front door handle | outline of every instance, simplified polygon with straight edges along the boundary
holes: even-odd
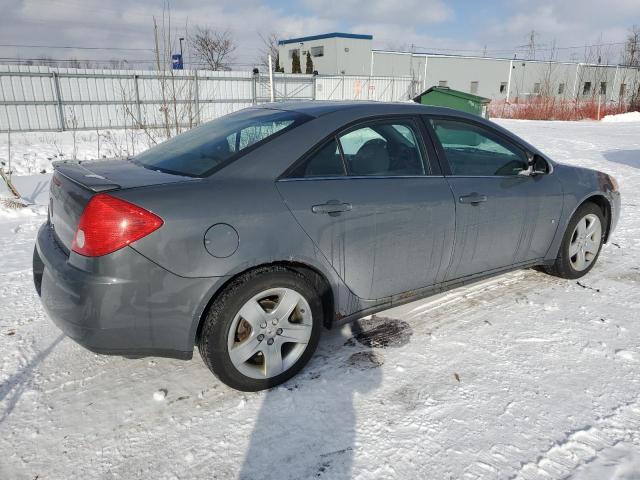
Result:
[[[474,192],[468,195],[462,196],[459,197],[459,199],[460,203],[470,204],[475,205],[477,205],[482,202],[486,202],[487,201],[487,197],[486,195],[482,195],[475,192]]]
[[[313,205],[311,209],[313,213],[320,214],[327,214],[331,216],[335,216],[339,215],[343,212],[347,212],[352,210],[352,205],[349,203],[343,203],[337,200],[331,200],[324,204]]]

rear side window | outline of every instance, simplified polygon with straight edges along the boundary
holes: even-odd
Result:
[[[362,176],[392,176],[421,175],[425,174],[423,155],[414,124],[410,121],[382,121],[351,129],[328,142],[293,171],[290,177],[298,178],[305,177]]]
[[[317,177],[330,177],[343,176],[346,174],[342,158],[336,139],[334,137],[309,157],[307,161],[302,164],[292,173],[292,177],[302,178]]]
[[[465,122],[435,119],[431,122],[437,138],[442,146],[453,176],[506,176],[517,175],[528,168],[528,162],[525,152],[488,129]]]
[[[147,168],[175,174],[198,177],[207,176],[227,162],[242,155],[252,147],[265,142],[277,134],[296,127],[310,118],[306,115],[294,112],[266,109],[246,109],[211,121],[168,140],[134,157],[133,161]]]

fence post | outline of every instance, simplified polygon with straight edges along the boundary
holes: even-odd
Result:
[[[312,100],[316,100],[317,94],[316,95],[317,83],[317,75],[313,75],[312,80]]]
[[[139,91],[138,79],[138,75],[134,74],[133,76],[135,93],[136,111],[138,124],[138,128],[142,128],[142,122],[141,107]]]
[[[259,73],[254,72],[252,78],[251,92],[252,98],[252,104],[256,105],[257,103],[257,85],[259,74]]]
[[[66,126],[61,95],[60,90],[58,75],[56,72],[52,72],[52,76],[54,84],[54,90],[56,98],[59,120],[60,131],[66,131]]]
[[[194,70],[194,98],[196,113],[195,117],[196,119],[196,124],[200,126],[200,117],[199,88],[197,70]]]

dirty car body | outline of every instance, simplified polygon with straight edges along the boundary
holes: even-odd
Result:
[[[49,218],[39,231],[34,256],[34,279],[47,314],[68,336],[94,352],[132,356],[151,355],[190,359],[206,314],[234,278],[260,267],[277,265],[311,277],[322,291],[323,323],[326,327],[513,269],[554,263],[572,215],[587,201],[602,207],[604,242],[610,237],[619,216],[620,200],[614,180],[604,173],[557,163],[536,148],[492,122],[457,111],[414,104],[299,102],[258,106],[215,120],[131,159],[58,163],[52,180]],[[110,252],[96,256],[80,253],[79,223],[85,209],[96,198],[121,200],[152,214],[160,226]],[[255,119],[268,122],[268,133],[253,127]],[[224,131],[222,144],[202,139]]]

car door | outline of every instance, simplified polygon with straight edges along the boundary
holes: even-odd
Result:
[[[363,299],[380,299],[432,284],[442,280],[451,255],[454,229],[454,200],[446,180],[429,162],[429,158],[436,156],[431,147],[430,155],[422,138],[423,125],[410,118],[389,118],[360,124],[339,132],[314,149],[277,183],[277,187],[292,214],[353,293]]]
[[[471,121],[448,118],[427,118],[448,181],[456,199],[456,225],[455,244],[451,264],[444,279],[451,280],[528,262],[544,257],[554,237],[562,207],[562,192],[560,183],[551,173],[550,166],[540,157],[540,168],[546,169],[545,174],[533,175],[522,175],[528,168],[528,158],[525,150],[497,130]]]

